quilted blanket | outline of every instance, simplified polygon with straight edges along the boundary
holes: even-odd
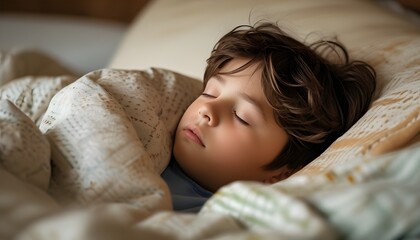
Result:
[[[0,53],[0,239],[223,239],[413,239],[420,236],[420,174],[420,144],[384,155],[349,159],[348,163],[317,174],[293,176],[286,180],[273,185],[250,182],[236,182],[222,188],[211,197],[198,214],[177,213],[171,210],[171,201],[167,186],[160,177],[170,158],[173,134],[178,120],[188,105],[201,91],[201,82],[168,70],[153,68],[141,71],[131,70],[101,69],[78,78],[54,60],[38,53]]]

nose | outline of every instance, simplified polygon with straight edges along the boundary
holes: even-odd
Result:
[[[204,122],[206,124],[210,126],[216,126],[218,123],[218,118],[216,110],[216,107],[210,103],[205,103],[198,109],[198,113],[200,117]]]

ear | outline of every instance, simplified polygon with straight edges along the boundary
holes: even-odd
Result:
[[[270,184],[272,184],[278,182],[287,178],[292,175],[295,171],[296,170],[291,169],[286,166],[282,167],[282,168],[272,171],[267,178],[263,180],[263,183]]]

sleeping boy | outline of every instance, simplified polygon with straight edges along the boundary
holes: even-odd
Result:
[[[320,41],[307,45],[287,35],[276,25],[269,23],[261,23],[254,26],[239,26],[228,33],[217,42],[208,60],[204,76],[204,91],[187,109],[179,122],[175,136],[172,158],[169,165],[161,175],[169,186],[175,211],[198,211],[207,199],[222,186],[238,180],[256,181],[266,183],[275,183],[288,177],[309,163],[321,153],[336,139],[345,132],[367,111],[375,86],[375,70],[363,61],[350,61],[347,51],[343,45],[334,41]],[[333,62],[329,57],[335,57]]]
[[[57,82],[46,80],[37,82],[41,91],[27,91],[29,97],[21,98],[19,93],[16,101],[27,101],[28,109],[39,111],[42,117],[39,128],[48,139],[50,151],[45,153],[46,165],[42,175],[43,185],[54,199],[63,204],[95,205],[101,203],[130,203],[144,213],[173,208],[180,211],[198,211],[207,199],[222,186],[238,180],[255,181],[270,184],[285,179],[309,163],[325,150],[331,143],[349,129],[368,109],[375,87],[375,70],[362,61],[351,61],[344,46],[334,41],[320,41],[307,45],[287,35],[276,25],[269,23],[260,23],[253,26],[239,26],[221,38],[215,46],[208,60],[203,80],[204,86],[200,96],[200,83],[169,71],[153,69],[149,71],[104,69],[89,73],[59,90]],[[35,104],[33,94],[45,95],[48,89],[53,97],[46,110],[29,108]],[[31,89],[35,83],[30,81],[15,81],[23,89]],[[11,93],[17,93],[13,84],[8,87]]]

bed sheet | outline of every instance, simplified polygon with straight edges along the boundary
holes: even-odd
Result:
[[[317,174],[293,176],[286,180],[270,186],[252,182],[236,182],[222,188],[212,196],[197,215],[171,212],[168,191],[159,175],[167,163],[171,144],[170,140],[178,118],[184,109],[200,92],[201,87],[198,81],[165,69],[150,69],[141,71],[106,69],[91,72],[82,77],[57,74],[57,68],[43,68],[42,74],[25,75],[23,71],[8,70],[8,80],[0,88],[1,109],[0,114],[1,146],[0,187],[0,237],[7,239],[187,239],[410,239],[420,236],[420,190],[420,144],[384,155],[348,159],[347,163]],[[1,59],[28,57],[28,54],[3,55]],[[44,63],[51,67],[52,62],[45,59]],[[2,62],[21,62],[17,59]]]

